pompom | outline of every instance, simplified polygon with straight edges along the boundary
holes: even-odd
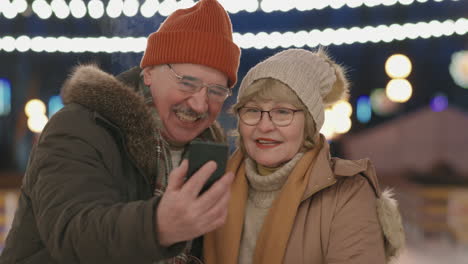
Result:
[[[319,48],[316,53],[319,57],[323,59],[327,62],[334,68],[336,76],[336,80],[331,89],[329,93],[323,97],[323,102],[325,107],[331,106],[340,100],[348,98],[349,94],[349,83],[346,77],[346,71],[344,67],[334,62],[330,56],[327,53],[324,48]]]

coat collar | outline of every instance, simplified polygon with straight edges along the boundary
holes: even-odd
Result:
[[[151,116],[149,109],[145,106],[143,97],[137,94],[133,89],[109,74],[102,71],[95,65],[85,65],[75,67],[71,75],[65,83],[61,91],[61,94],[64,104],[77,103],[84,106],[92,111],[96,112],[117,127],[124,138],[126,149],[138,167],[142,169],[146,175],[153,175],[156,169],[153,164],[157,164],[156,160],[158,152],[156,145],[158,141],[158,136],[155,132],[157,127]]]
[[[368,180],[375,192],[376,197],[380,197],[380,190],[374,168],[368,159],[354,160],[348,160],[337,158],[331,158],[330,153],[330,148],[325,138],[321,135],[320,139],[322,142],[322,147],[319,152],[317,157],[315,166],[311,166],[310,170],[306,173],[310,174],[308,184],[302,199],[303,201],[309,198],[314,194],[336,183],[340,177],[347,177],[362,174]]]
[[[303,201],[307,199],[317,192],[327,187],[333,185],[337,181],[332,169],[330,159],[329,146],[325,139],[322,139],[322,146],[318,154],[314,164],[307,172],[309,179],[304,193],[302,199]]]

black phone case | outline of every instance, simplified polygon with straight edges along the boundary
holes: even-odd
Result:
[[[228,158],[228,146],[225,144],[212,142],[198,141],[193,141],[189,144],[186,155],[189,161],[189,166],[187,174],[187,179],[189,178],[208,161],[212,160],[217,163],[217,168],[215,171],[206,182],[201,191],[201,193],[205,191],[220,178],[225,174],[227,160]]]

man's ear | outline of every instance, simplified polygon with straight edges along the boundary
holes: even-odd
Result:
[[[144,83],[146,86],[150,86],[152,82],[152,76],[153,72],[152,71],[153,67],[145,67],[143,70],[143,77]]]

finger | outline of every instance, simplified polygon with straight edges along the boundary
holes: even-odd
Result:
[[[230,193],[230,190],[234,175],[232,172],[228,172],[211,186],[208,190],[201,195],[197,200],[196,209],[200,212],[204,212],[209,210],[220,201],[220,200],[226,193]]]
[[[230,192],[226,192],[228,193],[224,193],[222,197],[217,201],[217,203],[206,212],[204,213],[203,218],[200,222],[204,228],[204,232],[209,232],[217,228],[222,225],[225,221],[227,216],[228,210],[228,206],[230,198]]]
[[[203,165],[198,171],[196,171],[184,185],[182,190],[185,194],[185,192],[190,193],[193,197],[197,197],[206,181],[216,169],[217,165],[215,161],[209,161]]]
[[[188,169],[188,160],[184,159],[180,165],[180,166],[174,169],[173,169],[168,178],[168,183],[167,190],[177,190],[181,188],[184,184],[184,179]]]

